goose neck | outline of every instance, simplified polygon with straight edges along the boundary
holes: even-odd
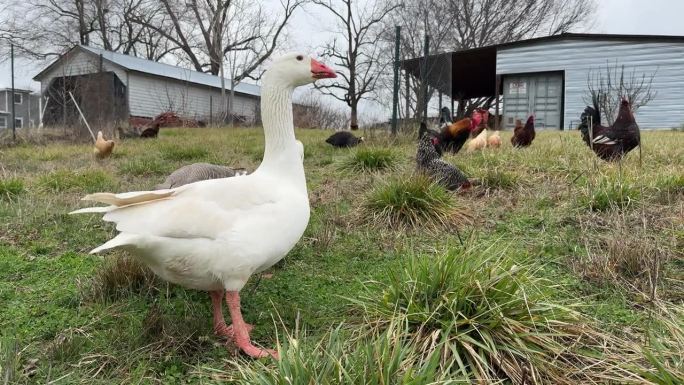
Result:
[[[292,100],[293,88],[281,84],[275,83],[265,84],[262,88],[261,111],[263,125],[265,138],[265,148],[264,161],[265,163],[281,153],[287,148],[294,145],[295,141],[293,121]]]

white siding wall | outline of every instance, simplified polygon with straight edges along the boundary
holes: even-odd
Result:
[[[41,80],[41,93],[44,93],[49,86],[52,79],[57,77],[81,75],[99,72],[99,57],[76,50],[68,57],[65,57],[63,62],[50,70]],[[103,70],[106,72],[114,72],[122,83],[126,85],[126,72],[120,67],[109,63],[103,59]]]
[[[196,85],[176,80],[150,76],[140,73],[130,72],[129,77],[129,98],[130,114],[134,116],[153,117],[166,110],[173,110],[184,116],[207,120],[210,114],[210,99],[213,104],[212,112],[216,116],[220,110],[221,98],[220,90]],[[250,120],[254,119],[258,103],[258,99],[239,95],[235,95],[233,107],[234,113],[245,116]]]
[[[586,105],[583,99],[587,88],[587,75],[590,70],[606,66],[608,59],[614,64],[616,58],[620,65],[624,64],[629,73],[634,67],[638,73],[642,72],[649,75],[657,71],[653,84],[653,89],[658,92],[656,98],[636,112],[636,119],[641,128],[652,129],[678,127],[684,124],[684,43],[668,42],[654,42],[604,41],[571,39],[561,41],[543,42],[525,46],[498,49],[497,57],[497,75],[565,70],[565,100],[564,123],[565,128],[576,127],[579,117]]]

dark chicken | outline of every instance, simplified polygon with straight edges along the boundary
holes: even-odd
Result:
[[[474,113],[472,118],[465,118],[443,127],[439,135],[439,144],[444,150],[454,153],[459,152],[471,134],[473,130],[480,126],[482,119],[481,115],[478,113]]]
[[[516,124],[513,137],[511,138],[511,142],[514,147],[525,147],[530,146],[535,137],[534,120],[534,115],[529,116],[525,125],[523,127],[520,120],[516,120]]]
[[[326,141],[326,143],[339,148],[353,147],[364,141],[363,137],[358,138],[354,136],[354,135],[347,131],[339,131],[330,136]]]
[[[467,177],[455,166],[440,159],[441,155],[439,137],[430,133],[426,133],[419,141],[416,159],[418,170],[424,173],[449,190],[455,190],[459,188],[470,188],[471,184]]]
[[[621,103],[616,121],[611,127],[601,126],[600,110],[595,102],[593,107],[587,106],[581,116],[581,123],[579,127],[584,142],[602,159],[607,161],[611,161],[619,159],[633,149],[640,145],[640,130],[634,118],[629,101],[623,99]]]

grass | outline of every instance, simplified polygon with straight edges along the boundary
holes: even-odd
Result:
[[[455,197],[444,188],[423,174],[415,174],[392,179],[378,184],[365,198],[360,215],[367,222],[383,228],[400,229],[442,229],[463,224],[467,220],[467,216],[462,213]]]
[[[6,199],[10,200],[25,192],[24,184],[22,180],[17,178],[9,178],[0,180],[0,199]]]
[[[382,170],[392,168],[397,162],[397,156],[393,150],[389,148],[381,148],[365,147],[365,146],[356,149],[348,158],[344,160],[341,166],[342,169],[352,171],[362,172]]]
[[[386,138],[384,134],[371,132],[366,143],[353,150],[335,149],[323,142],[330,132],[298,129],[295,136],[305,144],[305,167],[312,211],[308,230],[287,257],[258,281],[255,276],[242,291],[243,315],[255,328],[251,336],[258,345],[281,348],[281,362],[246,360],[213,334],[208,294],[165,283],[119,250],[102,258],[86,254],[115,234],[114,227],[95,216],[70,216],[65,213],[81,206],[80,198],[93,191],[132,191],[149,189],[182,164],[207,161],[255,170],[264,151],[261,129],[163,129],[158,139],[121,141],[110,159],[96,161],[90,144],[49,143],[38,146],[24,144],[2,149],[3,176],[0,197],[0,384],[9,375],[8,383],[105,384],[117,383],[241,384],[409,384],[522,383],[521,377],[537,375],[537,383],[631,383],[682,384],[682,304],[684,300],[684,192],[682,188],[684,135],[680,132],[643,132],[643,168],[636,153],[628,155],[619,166],[595,159],[576,132],[540,131],[532,146],[522,151],[507,146],[510,132],[502,132],[502,149],[444,157],[483,183],[466,192],[450,193],[413,174],[415,145],[413,137]]]

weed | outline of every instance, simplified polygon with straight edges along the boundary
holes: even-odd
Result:
[[[397,155],[390,148],[382,148],[364,147],[356,150],[352,155],[345,159],[341,166],[342,169],[350,171],[358,171],[362,172],[367,171],[373,171],[387,169],[391,168],[396,165],[397,159]]]
[[[6,179],[0,179],[0,199],[5,199],[10,200],[16,197],[25,192],[24,184],[22,179],[17,178],[10,178]]]
[[[365,197],[360,214],[364,220],[382,227],[396,229],[442,229],[467,222],[467,217],[460,208],[452,194],[425,175],[413,175],[404,177],[390,179],[377,186]]]

